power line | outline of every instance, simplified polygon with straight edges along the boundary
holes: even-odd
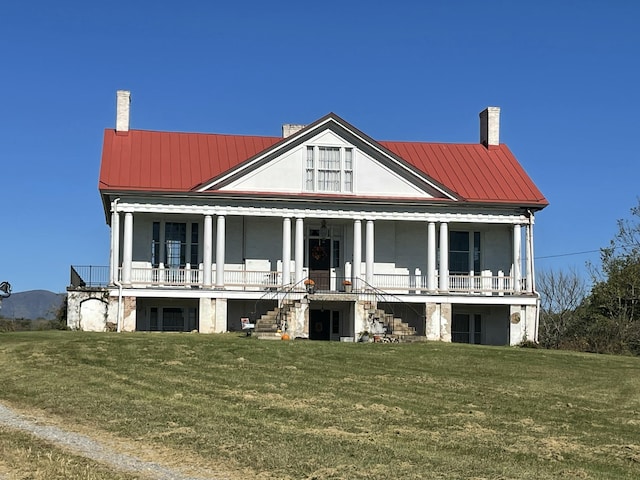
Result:
[[[602,250],[600,249],[596,249],[598,250],[593,250],[577,252],[559,254],[543,256],[536,256],[535,258],[536,260],[540,259],[555,258],[559,257],[572,256],[585,254],[599,252]]]
[[[543,259],[570,256],[586,254],[600,252],[602,252],[603,248],[600,249],[584,251],[559,254],[543,256],[536,256],[535,259]],[[626,244],[606,247],[607,250],[613,250],[613,251],[622,249],[631,248],[637,248],[638,244],[628,243]]]

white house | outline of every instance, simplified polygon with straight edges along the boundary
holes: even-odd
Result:
[[[72,267],[67,320],[71,328],[87,330],[224,332],[242,329],[242,321],[255,323],[258,336],[277,338],[284,331],[294,338],[353,341],[365,330],[392,338],[413,338],[487,344],[514,344],[537,337],[539,298],[535,290],[533,243],[534,214],[549,204],[505,145],[499,142],[499,107],[489,107],[480,114],[480,142],[469,144],[376,141],[331,112],[308,125],[283,125],[283,137],[271,137],[150,131],[129,129],[130,93],[118,90],[116,129],[105,129],[99,188],[111,234],[110,267],[102,283],[91,280],[100,267]]]

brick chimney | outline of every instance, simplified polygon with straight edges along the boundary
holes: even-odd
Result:
[[[283,124],[282,127],[282,134],[283,138],[286,138],[296,133],[306,127],[306,125],[294,124]]]
[[[130,119],[130,108],[131,98],[130,91],[124,90],[118,90],[117,93],[116,116],[116,132],[120,132],[125,133],[129,131]]]
[[[488,107],[479,114],[480,120],[480,143],[487,147],[494,146],[498,146],[500,143],[499,137],[500,123],[500,107]]]

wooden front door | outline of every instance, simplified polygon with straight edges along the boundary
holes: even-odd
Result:
[[[331,239],[310,238],[308,243],[309,247],[309,277],[315,282],[316,290],[330,290],[330,284],[331,249]]]

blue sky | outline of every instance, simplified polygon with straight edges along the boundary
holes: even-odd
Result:
[[[535,243],[538,269],[575,267],[583,273],[585,261],[598,261],[598,254],[565,255],[605,247],[616,231],[616,219],[626,217],[637,201],[640,164],[636,143],[640,132],[640,2],[583,0],[519,2],[490,0],[365,2],[361,1],[289,2],[127,1],[98,2],[64,1],[4,2],[0,9],[0,279],[12,282],[14,292],[41,289],[63,292],[69,282],[69,265],[108,265],[109,236],[97,188],[103,129],[115,126],[115,90],[132,90],[132,128],[279,136],[281,123],[309,123],[332,111],[377,140],[478,142],[478,113],[488,105],[501,106],[501,141],[508,145],[552,204],[536,216]]]

